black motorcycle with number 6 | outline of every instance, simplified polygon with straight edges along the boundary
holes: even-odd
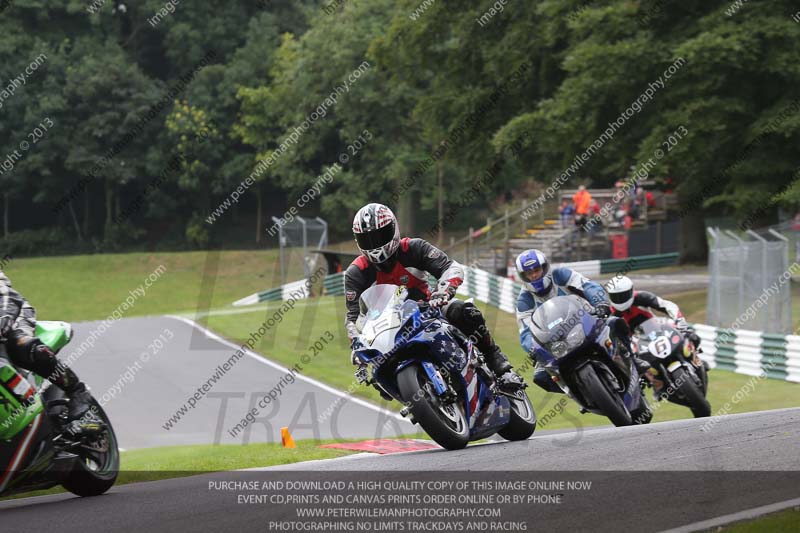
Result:
[[[666,400],[676,404],[690,408],[695,418],[708,417],[711,413],[711,407],[706,397],[708,388],[708,375],[706,367],[699,357],[699,353],[693,342],[677,329],[670,320],[652,317],[637,328],[638,337],[634,341],[640,358],[646,360],[652,367],[654,398],[658,401]]]

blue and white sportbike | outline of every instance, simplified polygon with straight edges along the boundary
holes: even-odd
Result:
[[[443,319],[441,312],[409,299],[407,288],[388,284],[370,287],[360,297],[361,315],[357,323],[360,333],[355,346],[356,355],[363,364],[356,375],[360,382],[375,385],[389,396],[405,404],[401,414],[421,426],[430,437],[444,448],[451,450],[462,449],[470,442],[488,437],[496,433],[508,440],[525,440],[535,432],[536,416],[523,387],[511,392],[501,390],[479,351],[465,335]]]
[[[537,359],[544,362],[546,371],[563,392],[579,404],[582,412],[589,412],[608,417],[615,426],[650,423],[652,412],[645,398],[640,382],[640,377],[631,357],[622,354],[620,342],[611,332],[608,321],[598,317],[589,303],[575,295],[556,297],[544,303],[526,320],[533,337],[533,346]]]

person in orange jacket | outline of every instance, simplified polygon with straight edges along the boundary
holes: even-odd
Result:
[[[587,191],[585,186],[581,185],[578,190],[578,191],[573,197],[573,203],[575,207],[576,217],[576,225],[581,226],[585,225],[588,220],[590,208],[590,204],[592,200],[591,194]]]

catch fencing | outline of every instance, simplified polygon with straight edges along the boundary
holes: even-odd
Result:
[[[709,227],[708,232],[710,236],[709,265],[710,278],[707,305],[707,322],[712,326],[725,327],[735,323],[742,311],[768,293],[763,305],[754,310],[755,316],[748,320],[748,324],[763,332],[789,334],[792,330],[791,287],[788,283],[776,285],[776,281],[789,271],[789,240],[775,230],[769,230],[761,234],[751,231],[741,234]]]

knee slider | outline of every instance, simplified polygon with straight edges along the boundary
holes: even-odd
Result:
[[[480,310],[474,304],[470,303],[463,303],[463,310],[464,320],[477,329],[485,325],[485,320]]]
[[[46,345],[37,339],[35,339],[30,348],[31,358],[33,363],[39,365],[50,365],[55,366],[58,362],[54,352]]]
[[[450,323],[455,324],[460,323],[464,315],[464,308],[466,304],[462,300],[454,299],[448,303],[445,309],[445,317]]]
[[[625,320],[621,318],[615,317],[612,321],[612,329],[619,337],[624,338],[629,337],[631,333],[630,328]]]
[[[52,350],[37,338],[33,337],[26,337],[18,342],[16,346],[17,352],[21,358],[25,360],[30,369],[42,376],[46,376],[55,371],[58,365],[58,360]]]

